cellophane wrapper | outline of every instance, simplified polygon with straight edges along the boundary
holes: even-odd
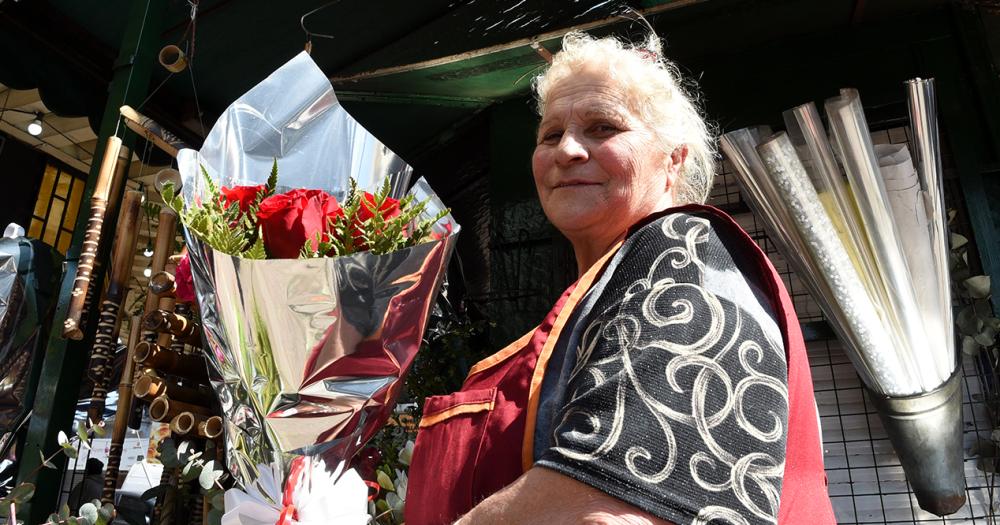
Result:
[[[382,256],[365,253],[333,258],[250,260],[217,252],[185,231],[214,386],[224,412],[227,467],[243,487],[273,500],[280,497],[267,487],[256,487],[262,469],[270,469],[271,479],[283,480],[292,461],[299,457],[327,465],[328,472],[336,472],[388,420],[419,346],[460,228],[449,215],[434,224],[434,240]],[[208,197],[202,167],[218,186],[263,184],[277,158],[280,192],[292,188],[323,189],[343,201],[353,177],[361,189],[374,193],[389,176],[397,199],[407,191],[428,202],[424,218],[436,216],[444,207],[423,178],[409,187],[410,167],[353,119],[338,102],[329,81],[308,55],[302,52],[232,104],[213,127],[200,151],[183,149],[177,158],[183,181],[182,196],[187,207]]]

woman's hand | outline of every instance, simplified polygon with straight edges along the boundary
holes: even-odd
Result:
[[[544,467],[534,467],[520,477],[515,482],[483,501],[458,521],[455,525],[490,525],[494,524],[545,525],[670,525],[670,523],[652,516],[630,505],[574,479]]]

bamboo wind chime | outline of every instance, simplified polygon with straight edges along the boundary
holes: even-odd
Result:
[[[128,282],[135,254],[141,205],[142,193],[129,190],[124,197],[122,218],[119,222],[113,251],[109,286],[100,307],[100,315],[88,372],[94,384],[88,416],[94,422],[102,420],[106,397],[112,373],[112,365],[120,327],[120,311],[128,290]]]
[[[106,213],[111,209],[121,192],[121,186],[124,182],[130,153],[128,148],[123,147],[120,137],[112,136],[108,140],[90,203],[90,214],[80,255],[63,330],[63,337],[80,341],[84,336],[83,315],[89,305],[87,299],[92,297],[95,292],[91,286],[92,277],[98,273],[96,258],[102,235]]]

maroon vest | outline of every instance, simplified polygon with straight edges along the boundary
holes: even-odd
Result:
[[[563,328],[577,305],[619,247],[619,243],[564,292],[551,311],[536,329],[474,366],[460,391],[449,395],[430,397],[426,400],[410,468],[405,510],[406,525],[450,524],[482,500],[510,484],[532,466],[535,423],[542,381],[549,358]],[[691,211],[713,214],[717,219],[716,227],[729,228],[745,241],[744,253],[757,263],[775,307],[775,314],[785,342],[788,368],[789,413],[785,465],[779,511],[779,523],[821,525],[836,523],[827,491],[817,413],[805,345],[792,303],[777,273],[761,250],[729,216],[711,207],[687,204],[664,213]]]

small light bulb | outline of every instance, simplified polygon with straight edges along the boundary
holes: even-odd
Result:
[[[149,277],[150,277],[152,272],[151,269],[152,268],[147,267],[143,272],[144,276],[148,278]]]
[[[33,136],[38,136],[42,133],[43,129],[40,119],[36,119],[29,123],[26,129],[29,134]]]
[[[148,258],[152,256],[154,252],[153,253],[153,249],[149,246],[147,246],[144,251],[143,255]]]

